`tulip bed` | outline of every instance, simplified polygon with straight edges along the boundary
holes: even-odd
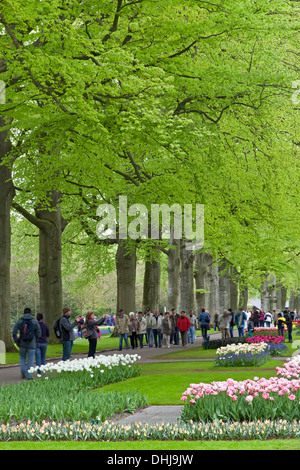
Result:
[[[263,421],[257,420],[250,422],[230,422],[219,420],[195,423],[191,422],[178,424],[164,423],[151,425],[138,422],[127,425],[121,425],[117,423],[105,421],[104,423],[88,423],[80,421],[65,423],[45,421],[39,424],[31,421],[13,425],[0,425],[0,441],[30,441],[38,439],[40,441],[55,441],[59,440],[70,441],[110,441],[115,442],[119,440],[132,441],[155,440],[163,441],[190,440],[213,440],[217,441],[280,438],[300,438],[300,422],[279,419],[274,421],[270,420]]]
[[[282,368],[277,367],[277,377],[272,377],[268,379],[256,377],[252,380],[237,381],[230,379],[226,381],[214,381],[208,384],[204,383],[191,384],[182,395],[181,400],[185,403],[181,418],[187,422],[191,420],[204,422],[218,420],[229,421],[277,420],[282,419],[291,422],[300,420],[300,362],[297,358],[287,362]]]
[[[38,379],[0,387],[0,423],[8,423],[15,419],[18,423],[24,420],[33,420],[38,423],[44,420],[63,422],[75,420],[89,421],[93,419],[104,421],[115,414],[127,411],[132,412],[137,408],[146,406],[147,402],[146,398],[137,392],[132,392],[125,394],[115,392],[102,394],[92,392],[97,388],[115,382],[138,376],[141,372],[141,368],[135,363],[140,356],[134,355],[114,355],[112,356],[98,356],[94,359],[78,359],[49,364],[41,367],[42,376]]]
[[[272,343],[277,344],[284,343],[285,339],[285,337],[284,336],[266,335],[257,335],[252,337],[246,338],[246,342],[251,343],[261,343],[259,342]]]

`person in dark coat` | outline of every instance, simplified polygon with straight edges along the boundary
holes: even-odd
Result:
[[[30,308],[25,308],[23,316],[17,321],[13,328],[12,336],[18,347],[19,347],[21,375],[22,379],[32,379],[32,374],[28,371],[34,367],[34,359],[37,342],[41,335],[41,330],[40,326],[38,322],[33,316]],[[25,339],[24,332],[25,324],[28,332],[31,331],[33,332],[31,339]]]
[[[43,315],[42,313],[38,313],[36,317],[41,329],[41,335],[37,341],[36,349],[35,353],[36,361],[36,365],[38,366],[45,365],[46,363],[46,354],[48,343],[48,339],[50,335],[49,328],[47,324],[43,322]],[[40,374],[40,369],[38,369],[38,374]]]

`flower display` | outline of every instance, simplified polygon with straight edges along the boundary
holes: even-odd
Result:
[[[186,420],[190,419],[208,421],[221,418],[226,420],[233,419],[241,420],[285,418],[290,419],[300,419],[300,411],[299,407],[294,405],[295,402],[299,403],[300,399],[300,379],[290,379],[283,377],[272,377],[268,379],[262,378],[249,379],[242,381],[236,381],[232,379],[225,381],[215,381],[208,384],[201,382],[197,384],[190,384],[186,391],[182,393],[181,401],[185,403],[182,414],[182,419]]]
[[[90,357],[52,363],[50,362],[44,365],[33,367],[28,371],[32,374],[40,370],[42,374],[51,373],[55,372],[59,374],[63,372],[82,372],[84,371],[92,373],[96,369],[117,367],[118,366],[127,366],[129,367],[137,361],[141,357],[136,354],[130,355],[121,355],[115,354],[110,356],[100,355],[94,358]]]
[[[155,440],[201,440],[208,439],[218,441],[231,439],[242,440],[247,439],[290,438],[300,438],[300,421],[295,420],[291,421],[281,419],[273,420],[233,421],[227,422],[220,419],[205,423],[203,422],[196,423],[192,421],[178,424],[170,423],[143,424],[139,422],[128,424],[120,424],[108,421],[102,423],[95,420],[91,423],[79,421],[63,423],[55,421],[45,421],[38,423],[29,421],[18,424],[0,424],[0,441],[30,441],[34,440],[45,441],[63,440],[68,441],[101,441],[132,440],[136,441]]]
[[[264,332],[269,334],[270,333],[274,333],[274,332],[278,333],[278,329],[275,327],[255,327],[254,330],[254,334],[257,333],[264,333]],[[287,327],[285,325],[284,327],[284,331],[287,331]],[[248,332],[248,331],[247,327],[244,331],[244,332]]]
[[[259,366],[265,362],[270,359],[271,351],[269,344],[262,342],[251,344],[247,343],[231,344],[217,349],[216,353],[219,357],[216,359],[215,363],[217,367],[228,367]]]
[[[259,335],[247,338],[246,337],[246,342],[249,343],[258,343],[262,342],[269,343],[271,342],[275,344],[284,343],[285,340],[284,336],[272,335],[265,335],[267,336],[262,335]]]
[[[224,355],[232,353],[251,353],[258,354],[263,351],[267,349],[267,345],[261,342],[256,343],[258,344],[237,343],[239,344],[230,344],[224,347],[221,347],[216,350],[216,354],[219,355]]]
[[[284,377],[288,379],[296,378],[300,378],[300,355],[297,355],[290,359],[282,366],[284,367],[276,367],[278,377],[279,376]]]

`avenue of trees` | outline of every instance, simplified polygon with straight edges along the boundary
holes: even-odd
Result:
[[[71,276],[78,290],[116,270],[117,308],[122,307],[127,313],[141,307],[158,308],[161,276],[167,276],[167,308],[197,309],[204,306],[212,311],[246,304],[249,289],[262,290],[264,302],[276,299],[280,309],[288,293],[295,308],[299,308],[299,151],[299,105],[294,84],[300,77],[298,62],[299,4],[294,1],[268,0],[246,1],[156,0],[69,0],[39,1],[3,0],[0,5],[0,80],[5,86],[5,102],[0,100],[0,337],[11,348],[11,260],[38,267],[39,289],[39,307],[50,326],[62,310],[64,278]],[[142,204],[150,210],[152,204],[204,205],[204,248],[197,251],[186,250],[186,238],[176,239],[171,229],[169,239],[154,240],[142,238],[121,240],[117,229],[116,238],[101,239],[97,236],[98,208],[103,202],[118,207],[119,196],[127,196],[128,206]],[[136,305],[137,265],[142,262],[144,266],[142,305]],[[143,227],[137,223],[136,231],[142,235]],[[138,215],[130,214],[128,220],[134,220]]]

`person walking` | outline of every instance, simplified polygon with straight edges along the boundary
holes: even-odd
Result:
[[[247,324],[248,334],[249,337],[253,337],[254,330],[254,326],[253,317],[252,315],[249,319]]]
[[[229,311],[225,310],[219,315],[219,326],[221,331],[222,339],[226,339],[230,337],[229,332],[229,325],[230,317],[231,315]]]
[[[144,335],[146,335],[146,320],[141,311],[139,311],[137,321],[138,319],[137,326],[137,330],[140,346],[140,348],[143,348],[143,345]]]
[[[170,348],[170,339],[172,328],[172,322],[170,318],[170,312],[166,312],[165,315],[165,316],[162,320],[162,326],[161,330],[163,338],[162,341],[162,345],[163,349],[165,347]]]
[[[147,307],[145,316],[146,322],[146,335],[148,347],[153,347],[153,335],[152,324],[151,320],[152,314],[149,307],[148,309]]]
[[[253,318],[254,328],[255,328],[259,327],[259,323],[260,313],[256,308],[253,313]]]
[[[284,327],[286,323],[286,320],[283,314],[279,314],[277,319],[278,335],[284,337]]]
[[[28,371],[34,367],[34,358],[36,349],[37,341],[41,335],[41,330],[40,326],[38,322],[33,316],[30,308],[26,307],[24,310],[23,316],[17,321],[13,328],[12,335],[14,340],[19,348],[20,365],[21,375],[22,379],[32,379],[32,374]]]
[[[138,322],[136,318],[135,317],[134,312],[130,312],[129,315],[129,335],[131,344],[131,348],[134,349],[138,347],[138,338],[137,334],[138,328]]]
[[[98,326],[102,325],[105,321],[107,317],[107,315],[103,315],[100,319],[95,319],[95,317],[94,312],[90,311],[88,311],[85,317],[85,321],[84,325],[86,326],[87,330],[87,338],[89,342],[88,358],[89,357],[95,358],[95,353],[97,348],[98,334]],[[83,329],[83,324],[82,327]]]
[[[271,326],[272,318],[272,314],[270,312],[266,312],[264,316],[264,320],[266,324],[266,328],[267,326],[268,328]]]
[[[126,347],[127,349],[128,347],[128,343],[129,323],[129,319],[128,315],[124,314],[124,313],[123,309],[120,309],[116,318],[115,328],[119,336],[119,351],[122,351],[123,344],[123,340],[125,341]]]
[[[247,320],[247,316],[243,309],[241,308],[236,316],[236,322],[238,330],[238,336],[240,337],[244,337],[244,330]]]
[[[220,330],[219,325],[218,320],[219,322],[219,315],[218,311],[215,311],[214,318],[214,331],[216,331],[216,328],[219,332]]]
[[[178,328],[181,336],[182,344],[183,347],[186,348],[188,343],[188,332],[190,325],[191,324],[189,319],[186,315],[186,313],[185,311],[181,311],[181,314],[178,320],[177,325]]]
[[[291,343],[292,343],[292,317],[290,313],[286,310],[284,312],[284,317],[285,319],[288,332],[288,342]]]
[[[179,345],[179,330],[177,324],[180,317],[179,314],[176,313],[176,309],[173,308],[171,311],[170,317],[172,322],[172,329],[170,337],[170,344]]]
[[[265,314],[263,310],[261,309],[260,308],[259,315],[259,327],[264,327],[264,318]]]
[[[235,317],[235,316],[231,308],[228,309],[228,310],[230,313],[229,325],[229,329],[230,337],[233,338],[234,334]]]
[[[161,337],[160,333],[161,329],[162,319],[161,315],[159,315],[158,310],[155,310],[153,315],[151,317],[151,323],[153,334],[155,346],[157,349],[157,347],[161,347]]]
[[[75,334],[73,330],[78,323],[80,318],[75,319],[73,323],[70,322],[71,310],[69,307],[63,307],[63,315],[59,322],[61,333],[61,339],[63,350],[62,361],[66,361],[70,358],[73,346],[75,339]]]
[[[207,333],[209,328],[210,318],[208,314],[203,307],[202,310],[198,318],[198,321],[201,327],[203,340],[206,341],[207,339]]]
[[[197,318],[194,314],[192,310],[189,313],[189,319],[191,324],[189,328],[188,335],[188,343],[192,343],[193,344],[195,340],[195,333],[198,328],[198,322]]]
[[[35,355],[36,361],[36,365],[38,366],[45,365],[46,363],[46,353],[48,345],[48,339],[50,335],[49,327],[48,326],[43,320],[43,315],[42,313],[38,313],[36,317],[37,320],[39,324],[41,331],[41,335],[38,339],[37,341]],[[37,370],[38,374],[40,375],[41,373],[40,369]]]

